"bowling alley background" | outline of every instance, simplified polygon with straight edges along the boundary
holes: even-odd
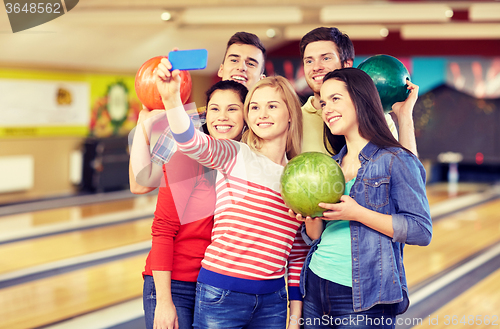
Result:
[[[0,201],[5,203],[88,191],[92,192],[127,188],[127,149],[126,136],[134,128],[142,106],[137,97],[134,87],[134,74],[122,75],[14,69],[5,68],[0,71],[0,84],[3,96],[0,101],[1,122],[0,135],[2,146],[0,153],[0,166],[3,177],[0,189]],[[468,177],[468,172],[479,172],[470,177],[488,180],[498,176],[498,166],[500,162],[500,134],[497,128],[500,124],[500,57],[488,56],[408,56],[391,53],[406,65],[413,82],[420,86],[420,97],[415,110],[415,125],[420,158],[427,163],[431,181],[446,180],[446,166],[439,166],[439,155],[446,152],[462,153],[462,165],[468,169],[462,178]],[[301,60],[296,51],[287,51],[299,46],[296,42],[270,51],[266,67],[266,73],[283,75],[291,81],[304,102],[311,93],[304,79]],[[90,163],[95,160],[95,148],[98,142],[121,148],[112,152],[121,154],[121,161],[102,166]],[[201,76],[194,73],[193,93],[191,99],[201,106],[204,102],[203,92],[217,76]],[[386,53],[384,42],[360,52],[364,42],[354,40],[357,53],[354,67],[372,54]],[[96,175],[107,176],[105,170],[114,173],[118,167],[121,174],[115,174],[116,180],[102,185],[91,183]],[[475,166],[481,166],[493,176],[480,174],[481,169]],[[23,175],[10,175],[22,168]],[[472,48],[476,52],[482,49]]]

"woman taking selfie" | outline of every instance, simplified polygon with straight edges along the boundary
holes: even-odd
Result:
[[[207,248],[198,279],[194,324],[194,328],[286,328],[287,294],[284,275],[287,271],[288,294],[291,301],[290,313],[300,316],[302,303],[298,287],[300,272],[307,250],[298,231],[301,221],[290,218],[280,193],[280,176],[288,160],[299,153],[302,133],[302,120],[299,100],[290,83],[282,77],[271,77],[260,80],[249,90],[244,107],[244,114],[249,130],[243,137],[244,143],[227,140],[216,140],[195,130],[190,118],[185,112],[179,97],[179,71],[170,72],[171,65],[165,58],[158,67],[157,85],[165,106],[167,117],[178,146],[181,151],[205,166],[219,170],[216,184],[217,198],[211,244]]]

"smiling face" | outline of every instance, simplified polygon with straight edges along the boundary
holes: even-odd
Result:
[[[289,112],[285,102],[281,94],[276,88],[266,86],[256,89],[254,92],[249,103],[248,112],[248,124],[250,129],[259,137],[264,140],[273,140],[277,138],[284,138],[286,141],[290,118]]]
[[[342,135],[347,136],[353,133],[358,133],[358,122],[355,107],[344,82],[334,79],[328,79],[322,86],[320,92],[321,99],[320,104],[322,108],[322,116],[323,120],[329,128],[333,135]]]
[[[303,62],[306,81],[315,94],[319,94],[321,86],[323,82],[323,78],[328,72],[342,68],[342,64],[339,55],[336,44],[332,41],[316,41],[308,44],[304,50],[304,55]]]
[[[262,51],[258,48],[252,45],[235,43],[233,44],[227,49],[224,61],[220,66],[218,73],[218,76],[224,80],[232,80],[241,83],[250,89],[253,85],[263,77],[262,71],[263,73],[264,57]]]
[[[244,126],[243,109],[243,104],[238,94],[231,90],[216,90],[212,95],[208,103],[206,117],[207,127],[211,136],[217,139],[232,139],[239,140]]]

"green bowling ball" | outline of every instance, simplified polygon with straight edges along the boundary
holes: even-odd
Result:
[[[327,203],[337,203],[344,193],[345,185],[345,180],[342,170],[335,160],[325,154],[318,152],[305,152],[293,158],[285,167],[281,177],[281,194],[287,206],[298,214],[300,213],[303,217],[310,216],[314,218],[321,216],[326,209],[319,207],[318,203],[322,202]]]
[[[402,62],[396,58],[388,55],[376,55],[368,58],[358,65],[358,68],[367,73],[372,79],[379,93],[383,108],[385,113],[390,112],[394,103],[406,100],[409,93],[407,89],[406,80],[410,80],[411,81],[409,72]]]

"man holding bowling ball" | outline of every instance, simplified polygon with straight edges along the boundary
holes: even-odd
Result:
[[[306,81],[314,93],[302,107],[304,132],[302,152],[314,151],[333,154],[338,152],[341,147],[324,143],[324,124],[321,116],[320,95],[320,89],[323,83],[323,78],[328,72],[345,67],[352,67],[355,54],[352,42],[347,35],[342,33],[336,27],[320,27],[308,32],[300,41],[300,51],[303,62]],[[399,142],[417,156],[417,149],[414,131],[413,114],[413,109],[418,96],[418,86],[408,81],[409,97],[403,102],[395,103],[392,108],[399,125]],[[386,113],[386,119],[392,133],[397,139],[398,133],[390,115]]]

